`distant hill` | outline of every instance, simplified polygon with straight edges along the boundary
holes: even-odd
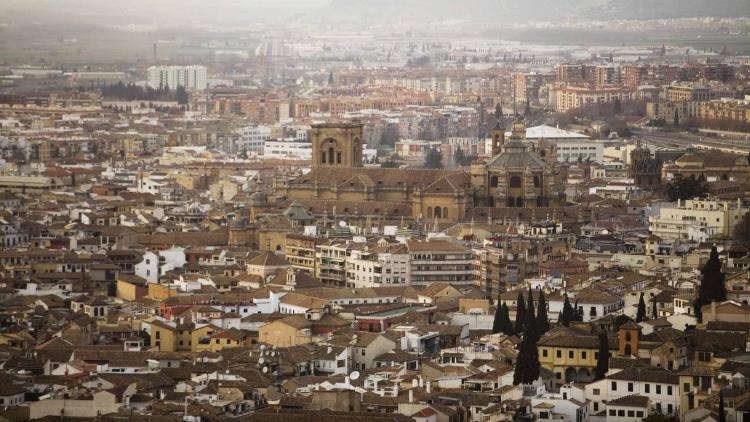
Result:
[[[587,17],[601,19],[644,19],[653,18],[750,16],[750,0],[461,0],[332,0],[330,4],[311,14],[310,19],[331,20],[336,21],[354,19],[375,22],[402,20],[409,21],[418,20],[431,21],[449,19],[463,19],[482,22],[554,21],[571,17]]]
[[[750,16],[750,0],[608,0],[604,4],[586,9],[584,13],[593,17],[605,19],[638,19],[661,18],[704,17],[735,17]]]
[[[502,22],[557,19],[574,14],[588,8],[601,4],[603,0],[433,0],[332,0],[330,4],[316,13],[312,17],[337,20],[348,19],[364,19],[370,21],[392,21],[403,20],[408,21],[421,20],[428,21],[454,19],[463,19],[475,21],[498,21]]]

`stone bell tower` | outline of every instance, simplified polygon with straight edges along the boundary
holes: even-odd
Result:
[[[362,149],[363,125],[359,123],[330,123],[326,124],[312,125],[312,168],[333,167],[363,167],[362,154]]]

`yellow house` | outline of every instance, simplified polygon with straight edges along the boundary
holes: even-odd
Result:
[[[211,351],[211,337],[217,332],[221,330],[220,328],[210,324],[208,324],[193,329],[190,334],[191,339],[190,340],[191,346],[190,350],[193,352],[207,351]]]
[[[155,348],[159,351],[169,352],[173,352],[177,350],[177,328],[167,324],[158,320],[154,320],[150,322],[151,326],[151,346]]]
[[[148,283],[148,297],[157,300],[162,301],[174,296],[177,296],[177,289],[164,285],[153,283]]]
[[[132,275],[122,274],[118,276],[116,287],[117,288],[116,293],[117,297],[127,301],[134,301],[145,296],[148,292],[147,281],[141,277]]]
[[[327,314],[323,314],[317,319],[307,319],[305,315],[298,314],[277,320],[264,325],[259,328],[259,342],[278,347],[287,347],[305,344],[312,342],[317,337],[322,337],[339,328],[345,327],[351,324],[338,316]]]
[[[289,317],[277,320],[264,325],[259,328],[259,342],[278,347],[287,347],[300,345],[312,342],[312,334],[310,329],[311,323],[302,315],[294,315]]]
[[[599,336],[577,329],[563,326],[550,331],[539,340],[538,345],[539,361],[542,366],[554,372],[558,384],[573,382],[588,382],[593,380],[594,372],[596,366],[599,346]]]
[[[211,336],[210,341],[210,350],[213,352],[218,352],[224,349],[239,347],[243,345],[247,336],[246,334],[239,330],[235,329],[230,329],[218,332]]]

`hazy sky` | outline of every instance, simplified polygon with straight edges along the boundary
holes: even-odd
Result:
[[[325,6],[331,0],[0,0],[0,15],[7,19],[22,16],[27,18],[32,14],[42,19],[49,16],[61,16],[91,18],[99,17],[107,23],[128,23],[139,22],[164,23],[204,21],[213,23],[218,22],[237,22],[260,19],[283,19],[297,13],[309,11]]]

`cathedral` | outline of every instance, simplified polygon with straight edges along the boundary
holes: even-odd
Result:
[[[312,129],[312,171],[300,176],[276,181],[274,202],[279,206],[295,202],[315,215],[361,217],[394,220],[406,219],[430,222],[454,222],[463,218],[466,212],[477,206],[528,208],[556,206],[562,201],[559,179],[554,162],[556,154],[553,146],[541,142],[534,146],[525,141],[525,126],[522,120],[513,124],[511,135],[506,143],[504,129],[499,124],[492,132],[493,156],[485,162],[473,164],[469,173],[461,169],[404,169],[364,167],[362,160],[362,139],[363,125],[356,123],[315,124]]]
[[[630,155],[630,164],[628,168],[628,178],[633,179],[636,186],[644,188],[652,188],[661,186],[661,177],[662,163],[658,160],[652,157],[649,149],[641,146],[640,141]]]
[[[549,144],[542,140],[536,145],[526,142],[526,128],[523,120],[518,120],[513,123],[510,138],[505,140],[505,129],[498,124],[492,131],[492,157],[485,162],[472,165],[472,183],[487,206],[493,207],[530,208],[556,206],[564,202],[561,185],[561,178],[555,165],[556,151],[554,144]]]

